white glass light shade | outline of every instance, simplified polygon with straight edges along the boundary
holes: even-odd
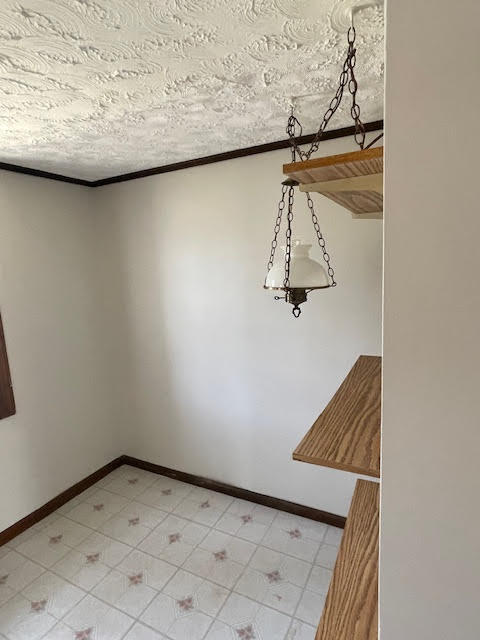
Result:
[[[299,239],[292,242],[291,254],[289,284],[290,288],[306,289],[328,287],[329,283],[327,273],[323,266],[318,262],[309,257],[309,252],[312,244],[303,244]],[[285,265],[284,260],[274,265],[268,272],[265,283],[265,288],[280,289],[284,288],[285,271]],[[284,252],[285,254],[285,247],[281,247]]]

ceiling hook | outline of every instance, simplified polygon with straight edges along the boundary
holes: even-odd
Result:
[[[368,0],[363,2],[359,1],[352,3],[352,0],[340,0],[335,6],[330,16],[331,27],[340,33],[344,33],[354,26],[354,16],[359,12],[368,8],[375,7],[384,7],[384,0]]]

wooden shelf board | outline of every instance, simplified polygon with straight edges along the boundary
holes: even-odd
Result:
[[[293,459],[323,466],[380,478],[380,424],[381,402],[381,357],[361,355],[327,406],[293,453]]]
[[[379,483],[358,479],[356,486],[325,604],[315,640],[378,640],[378,561],[379,543],[378,539],[379,523]]]
[[[289,177],[298,181],[303,191],[318,192],[341,205],[357,216],[380,217],[383,211],[383,194],[378,188],[377,184],[373,183],[371,189],[366,188],[365,176],[377,176],[383,173],[383,146],[374,148],[299,162],[283,165],[283,173]],[[345,181],[344,187],[339,190],[339,184],[341,180]],[[333,182],[331,192],[328,188],[329,181]]]

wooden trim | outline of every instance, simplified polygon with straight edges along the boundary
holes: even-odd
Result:
[[[0,315],[0,419],[2,419],[13,415],[16,413],[16,409],[7,352],[1,317]]]
[[[129,173],[100,180],[91,183],[90,186],[95,187],[141,178],[203,165],[272,151],[281,149],[290,148],[290,141],[288,139],[225,152],[195,159]],[[355,127],[351,126],[325,132],[322,137],[322,141],[344,137],[351,136],[355,133]],[[380,120],[365,124],[365,129],[367,132],[376,131],[383,129],[383,120]],[[314,138],[314,133],[296,138],[297,144],[302,145],[311,143]]]
[[[286,139],[269,143],[238,149],[223,153],[215,154],[195,159],[128,173],[97,180],[90,181],[13,164],[0,162],[0,169],[84,186],[91,187],[98,187],[184,169],[232,159],[283,149],[290,147],[290,141]],[[351,136],[355,133],[355,128],[351,126],[324,132],[322,141]],[[383,119],[364,124],[366,133],[383,130]],[[312,143],[315,134],[309,134],[297,138],[297,144],[302,145]]]
[[[33,512],[0,533],[0,546],[6,543],[50,514],[97,482],[117,468],[125,464],[148,471],[232,496],[321,522],[343,529],[346,521],[345,517],[251,491],[199,476],[168,468],[129,456],[122,455],[64,491]]]
[[[214,480],[181,471],[168,468],[129,456],[124,456],[124,463],[132,466],[198,486],[238,498],[283,511],[341,528],[345,526],[346,518],[332,513],[255,492]]]
[[[360,161],[364,162],[372,159],[383,158],[383,146],[368,149],[329,156],[312,159],[300,162],[291,163],[283,165],[283,173],[287,175],[300,170],[309,170],[329,166],[350,163]]]
[[[28,515],[15,523],[8,528],[0,532],[0,546],[6,543],[47,516],[78,495],[123,464],[125,456],[120,456],[64,491]]]
[[[83,186],[93,186],[93,183],[89,181],[77,178],[66,176],[59,174],[41,170],[9,163],[0,162],[0,170],[4,170],[12,172],[24,174],[42,178],[65,182]]]

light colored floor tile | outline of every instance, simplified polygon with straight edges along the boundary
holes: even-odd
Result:
[[[159,631],[164,633],[174,640],[202,640],[211,624],[213,619],[195,608],[194,602],[188,598],[178,600],[161,592],[155,599],[141,616],[142,621]]]
[[[218,621],[214,623],[207,637],[208,640],[228,640],[233,637],[250,639],[260,638],[264,640],[282,640],[286,637],[291,621],[290,617],[237,594],[231,594],[218,617]]]
[[[124,513],[119,513],[110,518],[100,529],[100,532],[119,541],[132,546],[137,546],[151,531],[151,529],[143,525],[138,516],[130,516]]]
[[[138,518],[140,524],[150,529],[154,528],[157,526],[167,517],[168,513],[147,505],[140,503],[136,501],[132,501],[117,514],[121,516],[126,516],[130,519]]]
[[[302,589],[290,583],[283,578],[280,573],[273,572],[266,574],[247,567],[234,588],[235,592],[256,600],[256,601],[274,608],[289,615],[293,615],[302,594]]]
[[[194,521],[209,527],[213,527],[223,514],[223,510],[212,506],[209,500],[198,502],[197,500],[193,500],[188,496],[175,507],[174,514]]]
[[[75,549],[72,550],[57,563],[53,565],[52,570],[59,575],[85,590],[89,591],[96,585],[109,573],[110,569],[106,564],[102,562],[100,552],[85,554]]]
[[[219,552],[211,552],[197,547],[192,553],[183,565],[184,569],[198,576],[205,578],[229,589],[233,587],[243,571],[244,565],[238,563],[230,559],[224,554],[223,550]]]
[[[70,548],[63,543],[61,535],[50,536],[44,531],[39,531],[21,543],[16,547],[17,551],[37,563],[48,568],[57,562],[69,552]]]
[[[325,594],[320,594],[306,589],[301,598],[296,612],[295,617],[313,626],[318,626],[325,602],[326,596]]]
[[[104,489],[123,496],[130,499],[134,499],[137,496],[142,493],[155,482],[155,478],[143,477],[138,472],[133,472],[125,476],[112,479],[111,481],[104,485]]]
[[[57,509],[56,514],[64,514],[71,510],[75,506],[85,501],[85,500],[99,489],[99,482],[84,491],[80,494],[69,501]]]
[[[226,513],[239,517],[250,515],[254,521],[270,526],[279,512],[275,509],[274,509],[236,498],[228,508]]]
[[[15,550],[6,549],[6,554],[0,558],[0,605],[24,588],[40,575],[44,572],[44,568],[19,554]]]
[[[222,532],[212,530],[199,545],[202,548],[213,553],[221,553],[226,552],[226,557],[231,559],[238,563],[246,565],[250,560],[256,548],[254,544]]]
[[[139,546],[140,549],[154,556],[177,566],[182,565],[195,548],[205,537],[209,531],[209,529],[196,523],[194,523],[174,515],[169,515],[142,542]]]
[[[93,504],[86,502],[81,502],[65,513],[65,516],[72,520],[92,529],[96,529],[102,526],[108,519],[112,517],[113,513],[105,509],[103,504]]]
[[[70,610],[85,596],[85,592],[54,574],[50,572],[45,572],[22,591],[22,595],[31,602],[31,610],[44,610],[59,620]]]
[[[298,603],[311,568],[310,564],[263,547],[258,547],[249,565],[235,586],[235,591],[290,615],[294,613]]]
[[[130,630],[125,637],[124,640],[167,640],[165,636],[144,625],[141,623],[137,622]]]
[[[120,562],[131,552],[131,547],[121,542],[115,540],[100,533],[94,532],[77,546],[76,550],[85,555],[85,559],[88,560],[87,556],[91,556],[94,558],[98,554],[100,562],[111,568],[116,566]]]
[[[322,542],[327,530],[327,526],[323,523],[314,521],[309,519],[284,512],[279,511],[273,523],[274,526],[281,529],[290,530],[299,530],[304,538],[307,538],[318,542]]]
[[[258,546],[251,561],[250,567],[266,574],[276,573],[277,572],[285,579],[289,582],[304,589],[311,568],[311,564],[306,562],[267,548]]]
[[[57,623],[57,619],[46,610],[41,604],[33,603],[21,594],[17,594],[3,605],[0,609],[0,628],[5,636],[10,640],[38,640]]]
[[[161,590],[177,571],[177,568],[171,564],[135,549],[116,568],[127,576],[138,575],[142,575],[145,584],[157,590]]]
[[[308,562],[313,562],[319,547],[320,543],[305,536],[301,530],[296,527],[292,529],[286,528],[277,528],[276,522],[270,527],[262,540],[262,545],[285,554],[290,555]]]
[[[299,620],[293,619],[290,629],[287,635],[287,640],[315,640],[316,632],[317,631],[316,627],[307,624]]]
[[[153,485],[137,496],[136,500],[140,502],[159,509],[163,511],[172,512],[184,498],[192,492],[193,487],[182,482],[168,478],[160,477]]]
[[[192,607],[196,610],[213,617],[217,615],[229,594],[228,590],[183,570],[179,570],[164,589],[163,592],[175,599],[177,603],[181,601],[185,603],[183,608],[188,608]]]
[[[70,640],[72,640],[72,633],[74,640],[119,640],[127,632],[134,621],[124,613],[110,606],[90,595],[88,595],[69,613],[62,620],[63,624],[58,631],[58,640],[63,640],[66,631],[65,626],[70,629]]]
[[[232,504],[234,500],[231,496],[200,487],[195,487],[188,497],[193,500],[201,504],[208,502],[211,507],[219,510],[224,511]]]
[[[71,501],[0,549],[0,640],[206,640],[314,640],[341,538],[342,530],[139,469],[124,464]]]
[[[32,524],[32,529],[39,530],[45,529],[48,526],[52,524],[58,520],[61,514],[57,512],[53,512],[38,522],[33,525]]]
[[[327,544],[330,544],[338,547],[340,545],[343,534],[343,529],[331,526],[328,526],[325,536],[323,541]]]
[[[61,516],[60,517],[43,529],[42,528],[42,533],[52,539],[59,539],[61,543],[71,547],[73,547],[77,545],[91,534],[91,529],[84,526],[65,517]]]
[[[145,584],[144,578],[142,572],[127,575],[114,569],[93,589],[92,594],[102,600],[107,602],[135,618],[139,616],[156,595],[157,591]]]
[[[265,534],[268,529],[268,525],[254,521],[249,514],[242,516],[236,516],[225,512],[218,521],[215,526],[216,529],[239,537],[255,543],[260,543]]]
[[[118,513],[122,509],[131,501],[127,498],[108,491],[102,488],[96,491],[85,499],[85,501],[112,514]]]
[[[311,591],[322,594],[327,594],[333,571],[324,567],[320,566],[313,566],[306,588]]]
[[[336,560],[338,553],[337,547],[330,545],[326,544],[322,544],[319,549],[315,559],[315,564],[331,569],[333,569],[335,565]]]

